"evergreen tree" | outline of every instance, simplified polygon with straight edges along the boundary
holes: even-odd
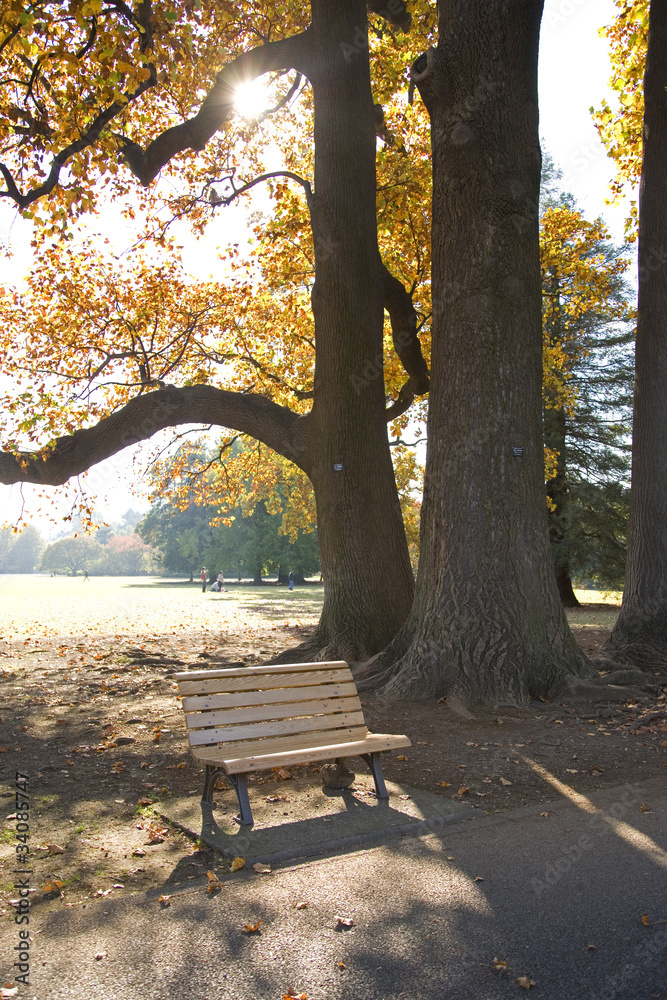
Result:
[[[542,263],[545,378],[544,395],[544,423],[550,536],[558,589],[563,602],[569,607],[578,604],[572,585],[573,575],[609,587],[622,587],[629,500],[629,459],[633,373],[634,311],[629,304],[631,292],[623,276],[629,264],[624,247],[614,247],[601,220],[586,221],[571,196],[557,189],[558,173],[547,158],[542,197],[541,259]]]

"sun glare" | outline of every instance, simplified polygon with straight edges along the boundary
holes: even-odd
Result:
[[[235,92],[235,106],[238,113],[244,119],[249,121],[258,119],[271,105],[271,95],[262,78],[258,78],[238,85]]]

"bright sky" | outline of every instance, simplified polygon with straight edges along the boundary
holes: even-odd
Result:
[[[605,204],[613,170],[592,122],[589,107],[598,105],[607,90],[610,73],[606,41],[599,34],[599,28],[613,20],[615,9],[614,0],[546,0],[541,37],[540,62],[540,130],[544,147],[563,171],[562,186],[573,194],[589,219],[601,215],[606,221],[615,239],[621,242],[625,212],[622,206],[613,208]],[[122,453],[95,467],[83,481],[87,491],[98,494],[97,509],[102,520],[117,520],[129,506],[138,509],[145,504],[129,489],[133,478],[133,454]],[[216,256],[215,242],[222,244],[245,239],[244,209],[239,204],[218,212],[219,221],[203,243],[190,242],[184,230],[178,237],[184,244],[186,266],[196,275],[206,276]],[[3,279],[17,280],[28,265],[29,229],[5,209],[0,214],[0,247],[12,247],[13,261],[3,263]],[[0,487],[0,521],[14,518],[20,509],[22,500],[17,487]],[[46,508],[61,517],[66,512],[58,490],[50,490]],[[63,529],[62,522],[54,528],[45,516],[35,516],[34,521],[46,535]],[[37,512],[34,488],[27,486],[22,489],[29,510]],[[256,207],[261,204],[261,194],[258,190]]]

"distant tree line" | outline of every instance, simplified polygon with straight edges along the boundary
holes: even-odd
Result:
[[[76,531],[47,544],[37,528],[29,524],[19,533],[9,528],[0,531],[0,573],[31,573],[38,571],[75,576],[86,572],[90,575],[144,575],[156,571],[157,559],[151,548],[138,537],[134,530],[140,514],[129,509],[118,524],[104,526],[92,537]],[[79,528],[79,524],[73,524],[71,528]]]
[[[286,582],[290,569],[298,582],[320,572],[320,566],[316,531],[300,532],[295,541],[281,533],[282,513],[268,513],[266,501],[259,501],[250,515],[244,515],[239,507],[229,512],[229,523],[215,524],[219,517],[219,506],[191,503],[182,508],[171,497],[154,501],[150,510],[137,525],[137,533],[159,553],[161,571],[165,573],[187,574],[191,580],[199,576],[201,567],[206,567],[211,582],[222,571],[226,579],[252,578],[255,583],[261,584],[264,576],[277,574],[280,582]]]

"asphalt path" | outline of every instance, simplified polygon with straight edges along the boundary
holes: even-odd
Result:
[[[640,785],[600,791],[585,799],[559,785],[557,803],[453,823],[430,836],[395,838],[381,846],[285,866],[265,875],[247,870],[223,877],[221,890],[208,894],[200,877],[145,894],[118,894],[46,914],[33,906],[30,987],[20,987],[17,997],[41,1000],[159,1000],[279,1000],[290,991],[311,1000],[493,1000],[521,996],[591,1000],[667,1000],[667,776]],[[6,922],[0,931],[3,982],[14,979],[9,965],[17,928]],[[244,927],[262,921],[255,933],[243,933]],[[348,928],[337,921],[338,916],[353,921]],[[159,894],[170,894],[166,905],[158,901]]]

